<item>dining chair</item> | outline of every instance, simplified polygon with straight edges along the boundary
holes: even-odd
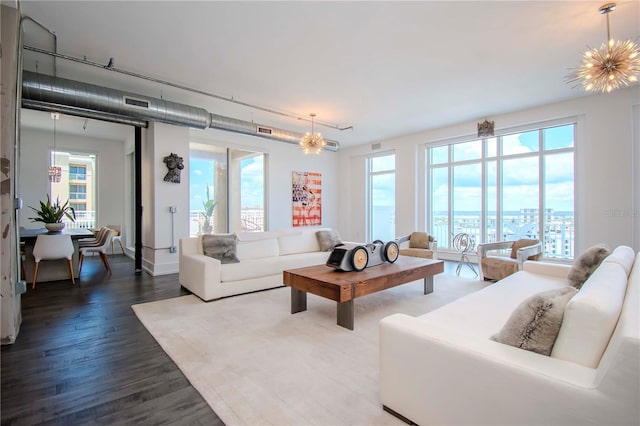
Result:
[[[75,284],[74,274],[72,260],[74,252],[74,247],[70,235],[38,235],[32,253],[35,260],[34,274],[33,276],[32,289],[35,289],[40,260],[67,259],[72,283]]]
[[[85,238],[78,240],[78,245],[79,247],[88,246],[94,246],[98,245],[107,229],[108,228],[103,226],[96,231],[94,237]]]
[[[120,246],[122,251],[122,254],[125,254],[124,248],[122,242],[122,234],[117,234],[119,235],[114,235],[111,241],[112,254],[115,254],[114,248],[114,244],[117,242]]]
[[[115,243],[117,242],[120,246],[123,254],[125,253],[124,248],[122,242],[122,235],[121,226],[119,225],[105,225],[109,228],[114,230],[115,232],[113,236],[112,235],[111,244],[112,254],[115,254]]]
[[[111,274],[111,269],[109,263],[106,253],[106,251],[110,244],[115,231],[109,228],[104,228],[107,230],[100,234],[101,239],[95,245],[87,246],[82,246],[79,248],[80,252],[79,267],[79,274],[80,274],[82,267],[85,255],[88,253],[98,253],[100,256],[107,271]]]

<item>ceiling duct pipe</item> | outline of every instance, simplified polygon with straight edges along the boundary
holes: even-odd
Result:
[[[255,136],[293,144],[298,144],[303,134],[210,113],[205,109],[99,86],[31,72],[23,70],[22,88],[23,106],[27,108],[44,109],[44,105],[51,104],[51,110],[57,105],[66,107],[74,115],[82,116],[84,110],[92,113],[86,117],[96,118],[96,112],[105,113],[105,120],[112,121],[115,116],[127,117],[131,119],[155,121],[169,124],[201,129],[212,128]],[[326,139],[326,150],[335,151],[339,150],[339,142]]]

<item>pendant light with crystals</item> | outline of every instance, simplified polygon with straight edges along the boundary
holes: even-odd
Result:
[[[607,40],[599,49],[590,48],[584,55],[582,64],[568,78],[568,82],[580,81],[586,91],[610,92],[623,86],[628,86],[638,81],[638,74],[640,74],[640,49],[635,41],[629,39],[623,42],[612,39],[610,33],[609,14],[616,9],[616,3],[607,3],[599,8],[600,14],[606,15],[607,29]]]
[[[319,154],[326,145],[326,143],[324,139],[320,133],[314,133],[314,119],[316,115],[315,113],[310,113],[312,126],[310,133],[308,132],[304,135],[299,144],[303,150],[305,154]]]

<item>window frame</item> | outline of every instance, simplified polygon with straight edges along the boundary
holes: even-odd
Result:
[[[378,237],[373,235],[373,231],[371,228],[373,222],[372,195],[372,178],[377,176],[388,175],[392,174],[394,176],[393,213],[393,229],[394,235],[391,237],[395,238],[396,218],[396,202],[395,200],[397,192],[395,186],[396,180],[397,158],[395,150],[391,150],[368,155],[366,156],[365,165],[366,184],[365,197],[366,214],[365,225],[365,233],[367,241],[371,241]],[[373,159],[392,156],[394,165],[392,169],[388,169],[376,171],[371,171]]]
[[[560,119],[534,123],[530,125],[507,128],[499,132],[494,136],[479,138],[471,135],[431,142],[424,145],[424,184],[425,192],[424,203],[425,209],[424,219],[425,227],[436,234],[433,209],[432,172],[438,168],[447,168],[448,197],[447,202],[447,227],[445,239],[439,242],[439,248],[453,250],[452,239],[455,232],[453,219],[455,207],[452,200],[453,182],[453,170],[455,166],[480,163],[482,175],[480,179],[481,207],[478,235],[474,235],[476,244],[480,242],[490,242],[496,239],[502,239],[504,228],[504,205],[503,164],[504,160],[531,158],[536,158],[538,170],[537,221],[537,234],[545,247],[545,230],[550,224],[547,219],[548,215],[545,203],[547,197],[546,166],[547,159],[552,155],[570,153],[572,157],[572,175],[573,197],[571,233],[568,239],[570,246],[567,251],[563,248],[560,254],[555,253],[550,259],[571,260],[575,254],[576,241],[575,230],[578,219],[576,209],[578,194],[576,178],[576,156],[580,127],[578,117],[568,117]],[[507,136],[516,134],[520,135],[529,132],[538,132],[538,149],[523,153],[504,154],[502,140]],[[573,126],[573,138],[571,146],[558,148],[545,146],[544,141],[545,130],[563,126]],[[454,145],[471,142],[476,140],[482,141],[481,156],[476,159],[456,161],[453,157]],[[489,214],[494,215],[487,204],[490,186],[488,182],[489,170],[493,161],[496,175],[490,177],[495,180],[495,237],[489,238]],[[433,164],[431,154],[433,149],[447,146],[446,160]],[[489,143],[495,139],[495,154],[489,150]],[[439,158],[445,158],[440,149]],[[443,236],[436,235],[440,240]]]

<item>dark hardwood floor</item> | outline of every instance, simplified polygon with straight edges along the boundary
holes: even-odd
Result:
[[[37,284],[35,291],[29,287],[27,293],[22,295],[22,323],[16,343],[1,348],[1,425],[61,424],[66,425],[99,424],[135,424],[224,425],[139,321],[130,306],[134,304],[179,296],[189,293],[179,286],[177,274],[153,277],[145,273],[135,276],[133,261],[122,255],[110,255],[109,260],[114,273],[108,275],[98,256],[85,258],[81,279],[73,286],[70,280]]]

